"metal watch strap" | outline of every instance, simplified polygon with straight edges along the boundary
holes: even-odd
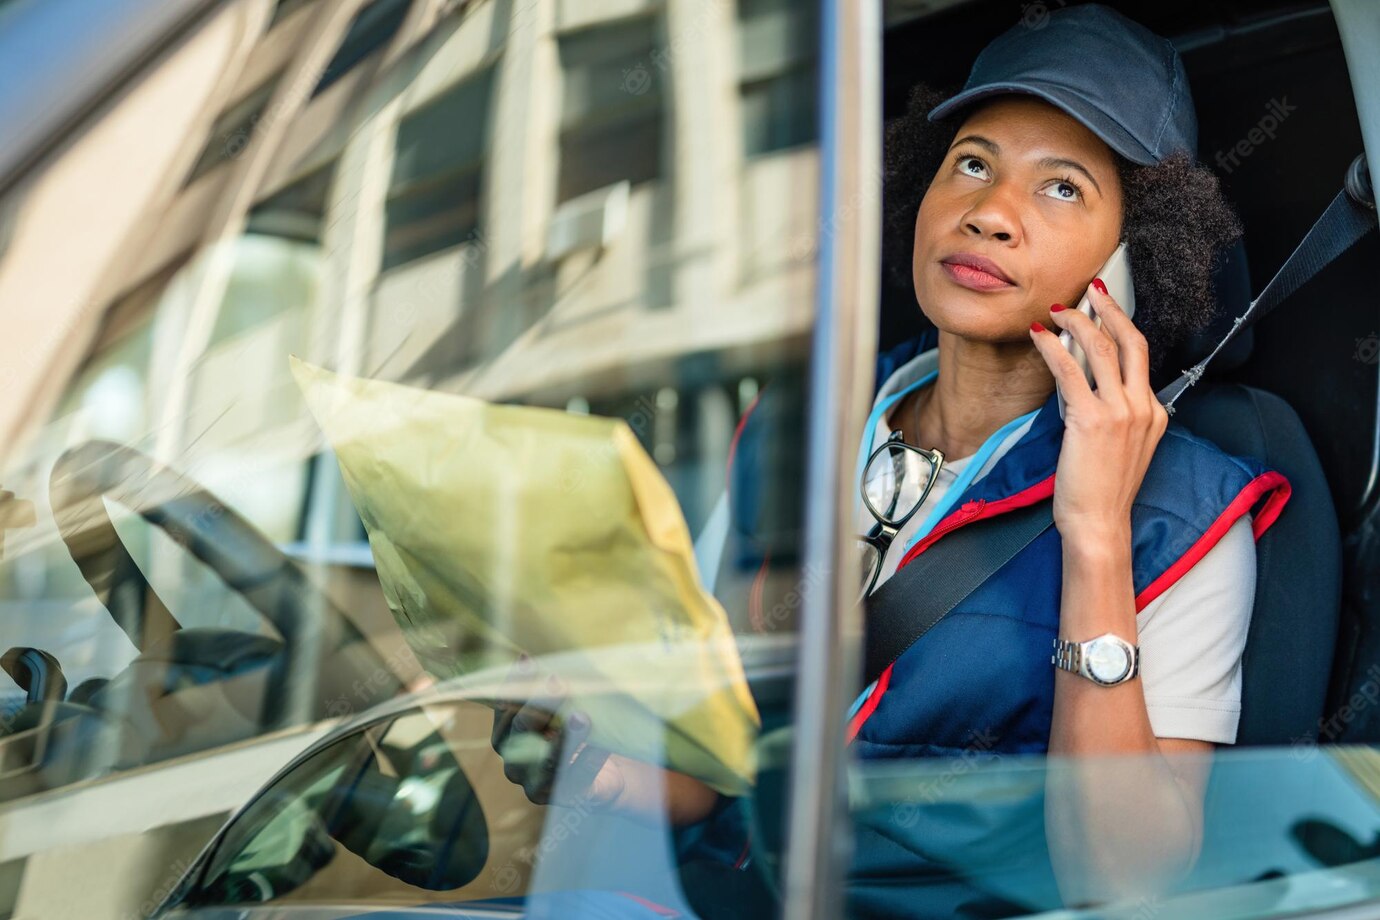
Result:
[[[1051,663],[1059,668],[1076,673],[1081,672],[1082,648],[1081,643],[1056,638],[1054,642],[1055,651],[1051,658]]]
[[[1112,686],[1132,680],[1139,674],[1140,650],[1138,644],[1133,644],[1117,637],[1122,642],[1131,649],[1131,662],[1129,672],[1117,681],[1107,682],[1093,677],[1083,666],[1083,658],[1084,646],[1093,639],[1081,642],[1062,639],[1056,637],[1054,641],[1054,652],[1051,657],[1051,663],[1057,667],[1082,676],[1102,686]]]

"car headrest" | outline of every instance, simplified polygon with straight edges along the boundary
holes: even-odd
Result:
[[[1167,353],[1159,372],[1167,383],[1207,355],[1230,329],[1235,319],[1246,311],[1252,299],[1251,283],[1244,241],[1240,237],[1225,251],[1223,259],[1212,275],[1218,311],[1208,326],[1194,333]],[[1219,376],[1241,366],[1250,356],[1253,346],[1253,330],[1247,327],[1214,358],[1206,376]]]

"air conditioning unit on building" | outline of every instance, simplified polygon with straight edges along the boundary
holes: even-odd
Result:
[[[547,261],[555,261],[574,252],[607,246],[621,233],[626,223],[631,183],[625,180],[564,202],[556,210],[550,223],[546,248]]]

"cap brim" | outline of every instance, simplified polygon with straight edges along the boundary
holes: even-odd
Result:
[[[952,115],[974,102],[992,96],[1009,93],[1021,93],[1036,96],[1061,109],[1084,125],[1118,153],[1135,163],[1143,165],[1155,165],[1158,161],[1149,150],[1107,114],[1091,102],[1061,86],[1022,81],[1012,81],[986,84],[963,91],[943,102],[928,113],[928,120],[932,122]]]

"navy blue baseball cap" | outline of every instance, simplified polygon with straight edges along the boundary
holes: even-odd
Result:
[[[1006,93],[1025,93],[1044,99],[1078,120],[1116,151],[1134,163],[1151,166],[1174,152],[1183,151],[1194,161],[1197,149],[1197,119],[1184,65],[1171,42],[1107,6],[1095,3],[1061,8],[1040,17],[1028,16],[989,43],[977,57],[963,90],[934,108],[927,117],[931,122],[951,116],[978,100]]]

